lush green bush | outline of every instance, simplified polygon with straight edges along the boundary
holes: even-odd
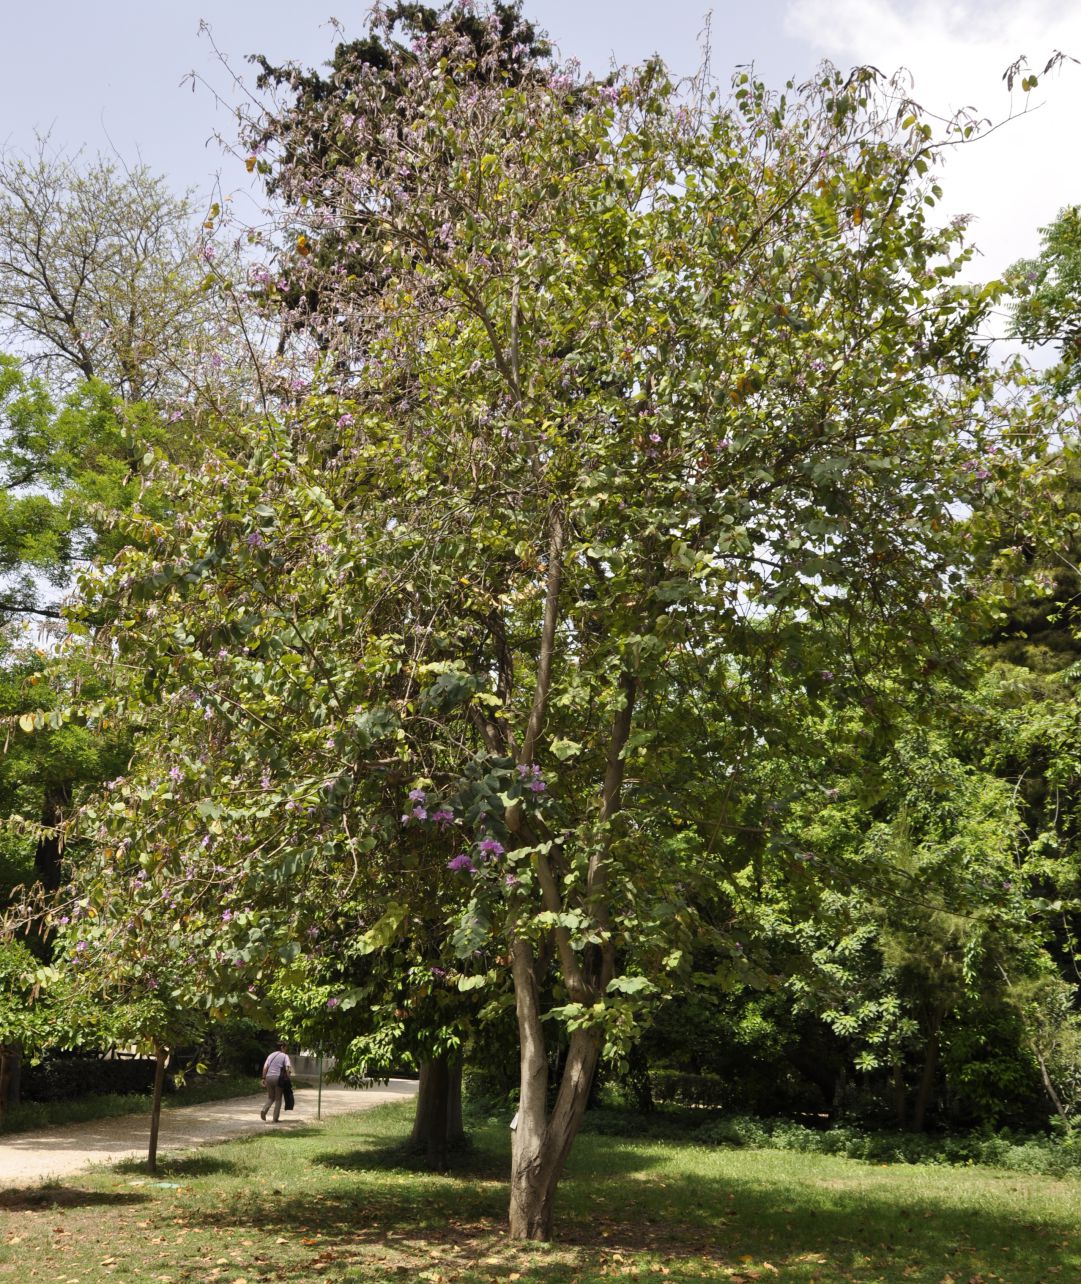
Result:
[[[214,1071],[237,1076],[258,1075],[265,1059],[274,1046],[275,1036],[263,1026],[249,1019],[237,1018],[216,1024],[207,1035],[196,1056],[186,1058],[193,1061],[202,1061]]]
[[[698,1109],[663,1109],[645,1117],[626,1110],[604,1108],[588,1113],[583,1130],[594,1133],[656,1139],[680,1139],[704,1145],[737,1148],[757,1148],[832,1155],[882,1164],[983,1165],[1054,1176],[1081,1175],[1081,1133],[1058,1137],[1043,1134],[977,1133],[942,1135],[876,1131],[844,1126],[815,1128],[794,1121],[761,1119],[751,1116],[723,1115]]]

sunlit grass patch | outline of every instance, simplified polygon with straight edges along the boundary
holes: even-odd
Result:
[[[520,1245],[505,1237],[509,1137],[504,1126],[481,1127],[447,1176],[421,1172],[402,1146],[412,1117],[408,1104],[329,1119],[324,1127],[254,1136],[187,1155],[165,1155],[157,1179],[127,1167],[28,1191],[4,1192],[0,1202],[0,1279],[53,1281],[150,1280],[175,1284],[281,1281],[368,1284],[391,1280],[578,1284],[622,1278],[643,1280],[836,1281],[1019,1284],[1076,1279],[1081,1271],[1081,1183],[979,1169],[870,1165],[830,1156],[720,1148],[589,1135],[580,1138],[559,1194],[554,1245]]]

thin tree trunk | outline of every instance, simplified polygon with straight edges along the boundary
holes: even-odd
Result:
[[[936,1012],[933,1017],[931,1030],[926,1044],[923,1069],[913,1112],[912,1131],[922,1133],[925,1129],[926,1113],[933,1093],[939,1045],[939,1038],[942,1016]]]
[[[641,1114],[654,1113],[655,1105],[653,1097],[649,1062],[640,1043],[635,1043],[630,1050],[628,1057],[628,1083],[635,1100],[636,1109]],[[594,1105],[591,1099],[590,1106]]]
[[[512,1167],[510,1213],[510,1231],[512,1238],[545,1238],[550,1229],[551,1210],[537,1207],[539,1200],[535,1192],[545,1135],[548,1068],[532,949],[527,942],[517,939],[512,942],[512,972],[514,981],[519,1035],[520,1086],[517,1119],[512,1142]]]
[[[167,1049],[159,1045],[155,1050],[155,1072],[152,1103],[151,1123],[147,1167],[151,1173],[157,1173],[157,1155],[158,1141]]]
[[[893,1066],[892,1074],[894,1105],[896,1120],[899,1128],[904,1129],[906,1125],[906,1088],[901,1064],[898,1060]]]
[[[55,891],[61,883],[62,841],[58,832],[52,832],[39,838],[35,851],[35,871],[38,879],[47,890]],[[42,805],[41,820],[42,826],[54,831],[62,820],[64,810],[71,802],[71,786],[69,781],[46,783]]]
[[[1028,1040],[1030,1048],[1038,1064],[1044,1089],[1056,1112],[1064,1122],[1070,1123],[1070,1114],[1065,1108],[1056,1090],[1050,1074],[1046,1059],[1041,1053],[1034,1038],[1029,1036]]]

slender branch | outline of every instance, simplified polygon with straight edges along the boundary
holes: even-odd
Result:
[[[599,948],[600,962],[599,988],[602,994],[615,973],[615,954],[611,933],[611,921],[607,899],[609,866],[608,857],[611,845],[611,822],[621,808],[625,765],[623,754],[631,732],[637,689],[637,677],[625,669],[620,675],[619,686],[622,701],[613,718],[601,797],[600,816],[603,832],[599,846],[591,855],[587,875],[587,893],[597,923],[605,936]]]
[[[553,505],[550,516],[546,596],[545,601],[536,684],[533,703],[521,750],[521,761],[526,764],[533,760],[536,743],[545,719],[550,691],[562,573],[564,541],[564,523],[559,509]]]

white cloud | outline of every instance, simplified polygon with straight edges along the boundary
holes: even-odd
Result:
[[[787,0],[784,29],[839,65],[869,62],[888,72],[906,66],[915,78],[913,97],[940,116],[969,105],[996,122],[1011,114],[1011,98],[1002,79],[1006,67],[1023,54],[1038,73],[1055,49],[1081,59],[1081,5],[1075,0],[908,0]],[[971,234],[982,255],[970,274],[985,279],[997,274],[1017,258],[1033,255],[1039,246],[1038,228],[1052,220],[1063,205],[1081,203],[1081,148],[1077,145],[1081,112],[1081,66],[1068,63],[1033,90],[1028,113],[982,139],[951,154],[940,175],[945,194],[943,216],[967,212],[975,217]],[[1015,85],[1012,109],[1020,111],[1025,97]]]

